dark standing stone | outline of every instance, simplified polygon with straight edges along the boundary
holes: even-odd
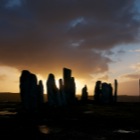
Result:
[[[40,79],[38,86],[38,105],[39,109],[43,109],[42,108],[44,104],[44,90],[42,81]]]
[[[29,110],[30,108],[30,72],[26,70],[23,70],[20,77],[20,94],[22,106],[25,110]]]
[[[102,83],[102,100],[101,98],[102,102],[103,103],[109,103],[109,87],[107,83]]]
[[[38,98],[37,94],[38,90],[37,92],[37,78],[35,74],[30,74],[30,94],[31,98],[30,96],[31,104],[31,110],[35,111],[36,110],[38,109],[37,100],[37,96]]]
[[[63,67],[63,72],[64,86],[64,92],[66,95],[66,100],[67,104],[71,104],[75,103],[76,98],[75,97],[75,90],[76,90],[75,86],[75,82],[73,77],[71,77],[71,73],[72,73],[70,69],[64,68]]]
[[[109,90],[109,103],[112,103],[113,101],[113,89],[111,83],[108,84]]]
[[[95,86],[94,93],[94,99],[96,103],[100,103],[102,91],[101,90],[101,84],[102,86],[101,81],[97,81]]]
[[[70,86],[70,102],[71,104],[75,104],[76,100],[76,88],[75,81],[74,77],[71,77]]]
[[[64,91],[64,89],[63,80],[61,79],[59,79],[59,86],[60,100],[60,105],[63,105],[61,106],[66,105],[66,95]]]
[[[118,86],[118,82],[115,78],[114,83],[114,102],[117,102],[117,96]]]
[[[38,107],[37,104],[37,79],[36,75],[31,73],[27,70],[23,70],[21,75],[20,78],[20,92],[21,100],[24,110],[32,112],[36,111]]]
[[[84,104],[85,103],[88,101],[88,97],[87,86],[85,85],[82,89],[82,93],[81,100]]]
[[[55,78],[53,74],[49,74],[47,81],[47,92],[48,104],[51,106],[56,106],[58,103],[57,95],[58,93],[58,88],[56,86],[55,82]]]

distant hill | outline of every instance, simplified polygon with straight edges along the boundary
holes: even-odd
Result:
[[[140,102],[140,100],[139,96],[135,96],[125,95],[119,95],[118,98],[118,102]],[[92,100],[93,98],[93,96],[89,96],[89,99]]]
[[[0,93],[0,102],[20,102],[20,94],[18,93],[14,93],[6,92],[4,93]],[[140,100],[140,98],[137,96],[133,96],[122,95],[118,96],[118,102],[139,102]],[[94,96],[89,96],[89,100],[90,98],[92,101],[93,97]],[[80,96],[78,96],[78,99],[80,99]],[[45,93],[44,98],[46,95]],[[44,99],[46,99],[45,97]]]
[[[118,102],[140,102],[140,97],[138,96],[131,96],[125,95],[122,95],[118,96]]]
[[[20,94],[18,93],[14,93],[6,92],[4,93],[0,93],[0,102],[20,102]]]
[[[19,93],[15,93],[5,92],[4,93],[0,92],[0,102],[20,102],[21,101],[20,98],[20,94]],[[47,95],[44,95],[44,99],[46,99],[45,96]]]

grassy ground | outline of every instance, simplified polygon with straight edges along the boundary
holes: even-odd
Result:
[[[45,107],[43,112],[39,114],[23,114],[21,113],[9,115],[0,115],[0,135],[6,138],[19,139],[32,139],[49,140],[47,139],[54,140],[99,140],[140,140],[140,103],[126,103],[128,102],[122,103],[121,102],[113,105],[99,105],[90,103],[88,104],[79,104],[74,106],[62,108],[58,107],[52,108]],[[1,111],[6,109],[13,112],[18,110],[20,105],[19,103],[0,103]]]

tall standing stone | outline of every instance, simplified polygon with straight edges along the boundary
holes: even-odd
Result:
[[[43,85],[42,80],[40,80],[38,86],[38,106],[40,110],[43,106],[44,104],[44,89]]]
[[[63,73],[64,87],[64,91],[66,95],[66,101],[68,105],[70,101],[70,85],[71,81],[70,83],[71,79],[71,70],[66,68],[63,69]]]
[[[32,111],[30,112],[36,111],[38,106],[37,105],[37,79],[36,75],[31,73],[27,70],[23,70],[21,75],[20,78],[20,92],[21,100],[23,107],[26,111]]]
[[[30,94],[31,98],[30,96],[31,104],[31,110],[35,111],[36,110],[38,109],[38,105],[37,102],[38,98],[37,93],[38,95],[37,91],[38,93],[37,86],[37,79],[36,75],[31,73],[30,76]]]
[[[110,92],[109,94],[110,90],[109,92],[109,87],[108,83],[104,83],[106,82],[102,83],[102,98],[101,99],[102,103],[109,103],[109,102]]]
[[[101,81],[97,81],[94,89],[94,99],[96,103],[99,103],[101,99],[101,93],[102,95],[101,87],[102,83],[101,85]]]
[[[22,105],[25,110],[29,110],[30,108],[30,72],[27,70],[23,70],[20,77],[20,93],[21,101]]]
[[[61,106],[66,105],[66,95],[64,91],[64,89],[63,80],[61,79],[59,79],[59,87],[60,101],[60,105],[63,105]]]
[[[49,74],[46,85],[47,85],[47,92],[48,104],[51,106],[56,106],[58,103],[57,95],[58,93],[58,88],[56,86],[55,82],[55,78],[53,74]]]
[[[75,78],[73,77],[71,77],[70,84],[70,102],[71,104],[75,104],[76,98],[76,89]]]
[[[76,100],[75,95],[75,90],[76,90],[75,86],[75,82],[73,77],[71,77],[72,70],[71,72],[71,70],[67,68],[63,68],[63,72],[64,86],[64,91],[66,95],[66,100],[67,104],[73,104],[75,101]]]
[[[82,89],[81,101],[85,103],[87,102],[88,98],[87,86],[85,85]]]
[[[111,83],[108,84],[109,92],[109,103],[112,103],[113,101],[113,88]]]
[[[114,83],[114,102],[117,102],[117,98],[118,86],[118,82],[115,78]]]

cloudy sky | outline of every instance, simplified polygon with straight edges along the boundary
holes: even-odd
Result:
[[[140,0],[0,0],[0,92],[19,92],[19,76],[24,68],[37,75],[38,80],[43,80],[45,85],[45,81],[48,77],[48,73],[53,73],[57,79],[62,77],[62,69],[65,67],[72,69],[72,76],[75,76],[77,91],[79,93],[86,83],[90,94],[93,94],[94,85],[97,80],[101,80],[104,82],[108,82],[113,84],[114,79],[118,79],[119,85],[119,94],[128,94],[138,95],[138,81],[140,77],[140,4]]]

